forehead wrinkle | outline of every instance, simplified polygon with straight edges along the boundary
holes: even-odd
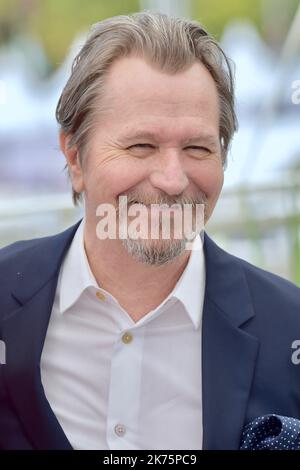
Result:
[[[123,135],[119,136],[118,140],[122,142],[126,142],[139,139],[149,139],[155,141],[159,141],[162,136],[162,132],[149,131],[145,130],[133,130],[123,134]],[[208,143],[215,144],[218,142],[218,136],[211,133],[205,132],[195,132],[195,134],[190,137],[181,139],[182,143],[186,145],[192,142],[200,141],[204,141]]]

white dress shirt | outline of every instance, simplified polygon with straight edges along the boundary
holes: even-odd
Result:
[[[197,237],[187,265],[175,287],[168,297],[157,307],[137,322],[133,321],[129,315],[109,292],[99,287],[91,271],[85,252],[83,238],[84,220],[77,231],[61,267],[55,298],[41,358],[41,377],[46,396],[61,426],[74,449],[110,449],[114,450],[159,449],[202,449],[202,386],[201,363],[201,330],[205,283],[205,266],[201,240]]]

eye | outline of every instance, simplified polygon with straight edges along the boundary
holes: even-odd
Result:
[[[153,145],[146,143],[137,143],[139,144],[135,144],[129,147],[129,149],[139,148],[143,149],[141,148],[153,148]]]
[[[186,147],[186,149],[189,149],[197,151],[205,152],[209,152],[209,153],[211,152],[210,149],[207,148],[202,146],[188,146],[190,147]]]

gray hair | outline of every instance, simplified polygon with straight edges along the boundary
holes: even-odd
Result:
[[[62,132],[71,136],[69,147],[77,145],[80,158],[86,149],[96,118],[99,113],[99,97],[101,113],[101,94],[104,90],[104,82],[110,66],[116,59],[134,54],[146,57],[153,65],[157,65],[162,71],[173,74],[191,65],[198,60],[207,68],[215,82],[219,96],[220,110],[220,139],[223,167],[227,162],[227,155],[232,137],[237,128],[237,120],[234,107],[234,80],[230,61],[215,39],[208,34],[198,22],[183,18],[171,17],[163,14],[144,11],[127,16],[123,15],[109,18],[94,24],[85,43],[73,61],[71,73],[59,99],[56,110],[56,118]],[[73,203],[77,204],[81,196],[73,188]]]

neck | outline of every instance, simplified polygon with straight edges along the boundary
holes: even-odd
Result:
[[[99,286],[113,295],[132,318],[135,322],[155,308],[168,296],[175,286],[185,268],[189,258],[190,251],[185,251],[174,260],[164,265],[158,266],[151,266],[137,260],[127,252],[121,241],[108,239],[104,240],[100,240],[96,237],[95,230],[91,230],[86,223],[84,233],[84,239],[85,249],[91,270]]]

